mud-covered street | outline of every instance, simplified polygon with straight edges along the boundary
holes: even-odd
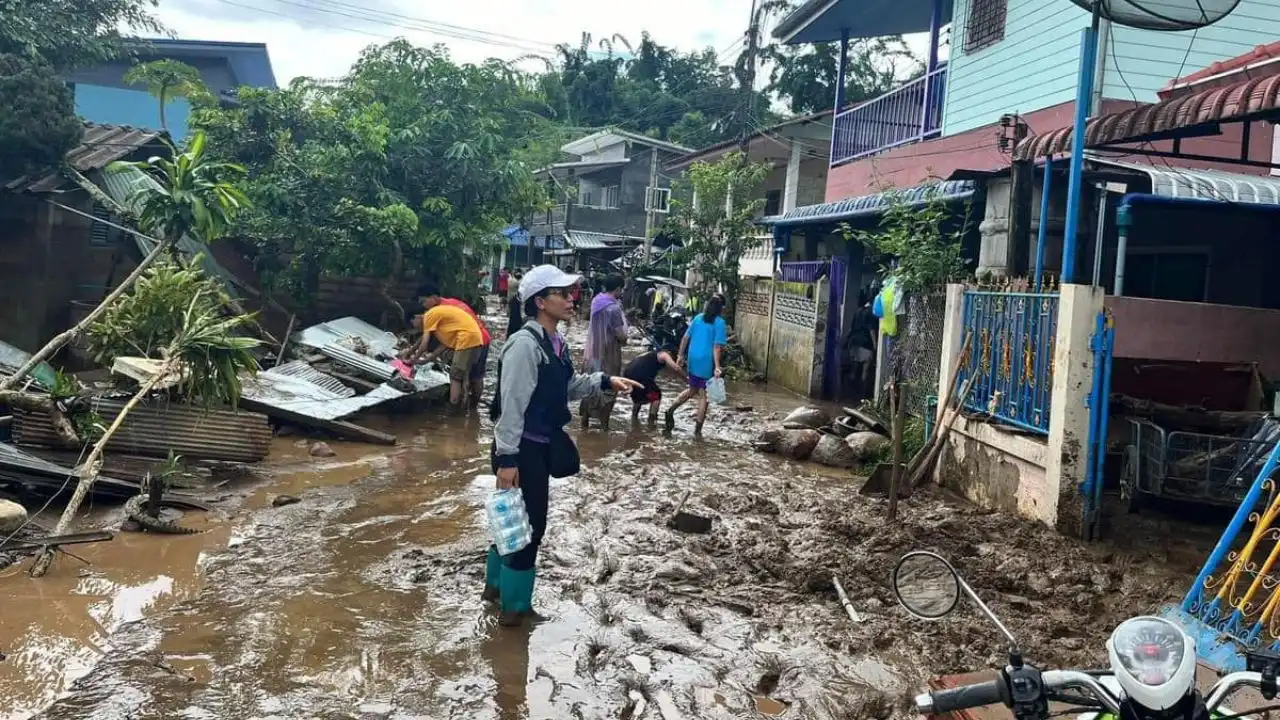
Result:
[[[694,440],[688,414],[671,435],[629,423],[630,403],[618,403],[612,432],[572,430],[584,456],[581,476],[553,483],[551,517],[534,602],[546,620],[526,630],[502,629],[480,599],[485,541],[481,504],[491,488],[474,480],[488,470],[489,421],[429,413],[383,425],[402,439],[394,450],[335,443],[336,458],[311,458],[304,439],[278,437],[271,463],[230,484],[203,534],[188,536],[129,534],[84,551],[87,567],[64,555],[48,577],[33,580],[12,567],[0,581],[1,614],[0,719],[137,718],[725,718],[771,716],[823,719],[907,717],[906,698],[936,674],[989,668],[1003,657],[999,636],[969,606],[939,624],[913,620],[894,603],[888,575],[902,552],[925,547],[947,554],[1018,636],[1028,656],[1045,665],[1091,667],[1105,662],[1104,640],[1117,621],[1179,598],[1196,557],[1129,535],[1125,546],[1084,546],[1031,522],[983,512],[929,490],[903,502],[899,524],[885,523],[886,500],[858,495],[859,477],[754,453],[748,442],[769,419],[798,405],[796,397],[732,385],[730,406],[713,409],[704,440]],[[716,518],[709,535],[683,535],[665,523],[686,490],[693,491],[687,509]],[[831,585],[833,573],[841,578],[863,622],[850,622]],[[281,495],[296,495],[301,502],[274,506]]]

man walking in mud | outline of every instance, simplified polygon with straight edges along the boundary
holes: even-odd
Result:
[[[468,388],[474,400],[478,401],[482,387],[488,352],[488,333],[483,323],[466,304],[453,298],[444,299],[435,284],[427,283],[419,287],[418,296],[425,311],[422,320],[423,337],[418,345],[405,351],[400,357],[405,362],[416,365],[433,363],[447,350],[453,350],[453,358],[450,365],[450,400],[455,411],[464,411],[467,405]],[[429,349],[433,339],[439,344],[433,351]]]
[[[620,298],[623,286],[623,279],[615,274],[604,279],[601,293],[596,296],[592,302],[584,355],[585,370],[589,372],[603,372],[610,375],[622,375],[622,347],[627,338],[628,329]],[[584,400],[580,406],[581,421],[583,429],[589,428],[591,416],[596,416],[604,430],[608,431],[610,416],[617,398],[611,393],[605,393],[597,399]]]

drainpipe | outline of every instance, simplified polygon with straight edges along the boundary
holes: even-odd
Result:
[[[1113,294],[1118,297],[1123,296],[1125,266],[1127,253],[1127,244],[1129,232],[1132,225],[1132,216],[1130,211],[1129,196],[1125,196],[1117,210],[1118,242],[1113,290]]]
[[[1075,283],[1078,226],[1081,214],[1081,202],[1083,191],[1083,173],[1086,127],[1093,96],[1093,83],[1096,75],[1098,32],[1100,25],[1101,0],[1094,0],[1091,26],[1082,31],[1080,37],[1080,60],[1077,79],[1068,188],[1062,261],[1061,278],[1063,284]]]
[[[1046,156],[1045,161],[1044,175],[1042,185],[1042,197],[1037,242],[1034,276],[1034,286],[1036,292],[1040,292],[1042,287],[1042,278],[1047,231],[1050,209],[1050,195],[1052,175],[1052,156]]]

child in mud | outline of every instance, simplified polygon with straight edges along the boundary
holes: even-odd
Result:
[[[634,358],[626,367],[623,376],[638,383],[641,387],[631,392],[633,424],[638,422],[641,408],[645,404],[649,405],[648,423],[651,427],[656,425],[662,394],[661,390],[657,383],[657,378],[664,367],[686,379],[687,374],[677,361],[674,354],[674,348],[668,346],[654,348]]]
[[[727,344],[727,326],[721,315],[725,302],[724,297],[716,293],[707,303],[703,312],[697,315],[689,325],[680,344],[679,357],[683,360],[687,359],[688,369],[688,388],[677,397],[674,403],[665,413],[665,426],[667,431],[674,429],[674,413],[681,406],[696,396],[698,400],[698,407],[695,416],[695,435],[700,437],[709,407],[709,399],[707,395],[707,384],[710,379],[721,377],[721,356],[723,347]]]
[[[485,587],[482,598],[500,603],[499,623],[505,626],[516,626],[533,613],[532,600],[537,554],[547,526],[550,478],[577,475],[580,461],[575,444],[563,429],[571,420],[568,402],[600,395],[605,391],[628,392],[640,387],[634,381],[601,373],[576,375],[564,337],[558,332],[558,324],[574,315],[571,288],[582,279],[549,264],[531,269],[520,282],[518,294],[529,322],[509,337],[502,350],[498,369],[499,379],[490,414],[495,423],[491,460],[499,489],[520,488],[532,527],[532,541],[524,549],[503,557],[491,545],[487,558]]]

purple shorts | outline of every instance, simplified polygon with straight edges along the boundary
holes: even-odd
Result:
[[[705,390],[707,387],[708,379],[702,378],[689,373],[688,378],[688,386],[690,389],[701,390]]]

